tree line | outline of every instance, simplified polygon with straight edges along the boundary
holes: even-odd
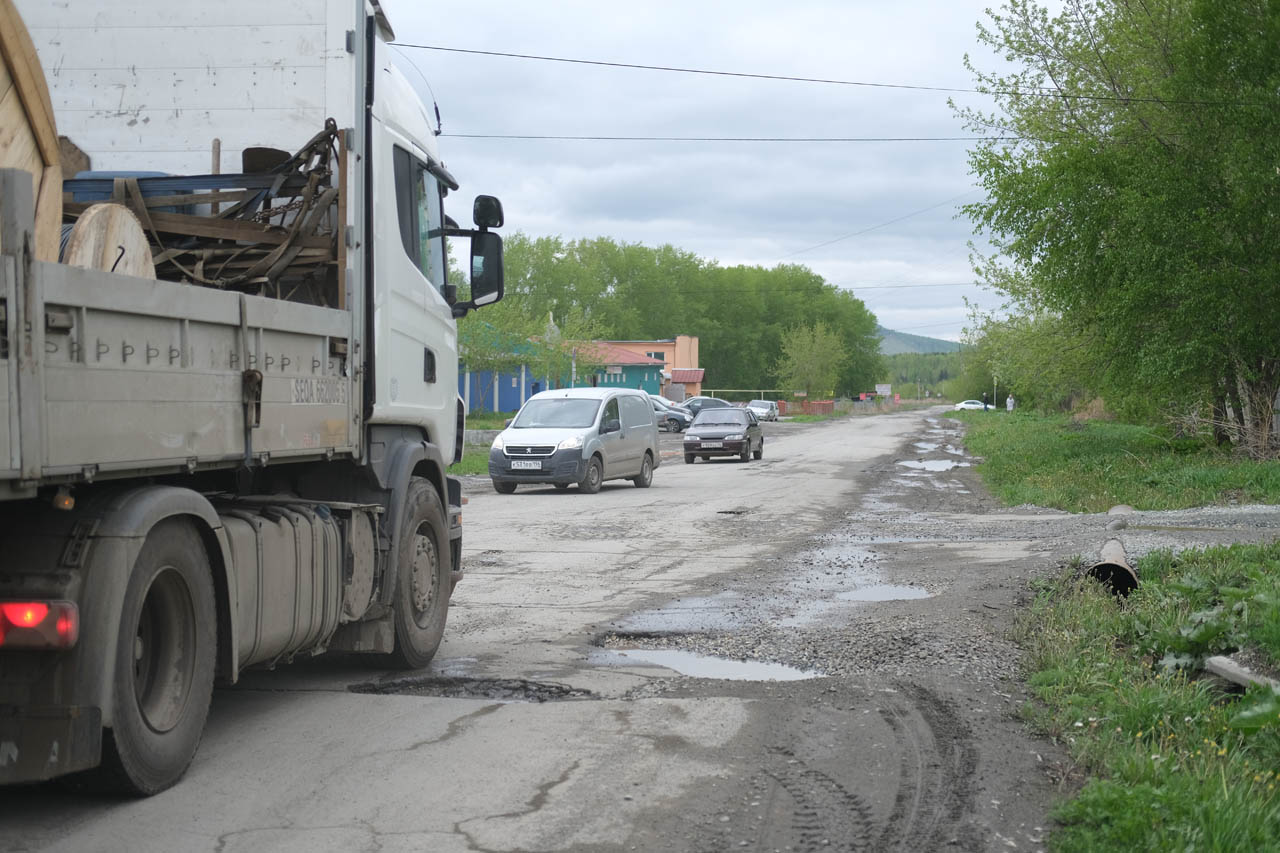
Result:
[[[505,296],[502,302],[458,324],[463,364],[474,370],[510,370],[529,363],[540,377],[565,377],[574,344],[590,340],[652,340],[696,335],[705,388],[805,391],[811,396],[856,394],[872,387],[881,370],[876,319],[860,300],[801,265],[725,266],[669,245],[653,247],[603,238],[567,240],[558,236],[533,238],[517,232],[505,238]]]
[[[1280,454],[1274,420],[1280,381],[1280,33],[1280,4],[1270,0],[1103,0],[1069,3],[1055,16],[1031,0],[1010,0],[978,30],[979,40],[1015,64],[1013,72],[996,74],[967,65],[997,106],[993,112],[957,107],[969,130],[987,136],[970,151],[970,163],[988,197],[965,210],[996,251],[974,259],[980,277],[1007,297],[1011,314],[975,318],[965,359],[965,385],[989,388],[992,377],[1011,386],[1020,400],[1050,409],[1102,401],[1108,410],[1138,420],[1174,422],[1262,458]]]

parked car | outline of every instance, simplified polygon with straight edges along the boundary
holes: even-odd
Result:
[[[718,398],[705,396],[696,396],[688,398],[684,401],[683,405],[696,416],[703,408],[718,408],[733,407],[733,404],[728,401]]]
[[[958,411],[963,410],[982,410],[985,408],[982,402],[978,400],[966,400],[956,404],[953,409]]]
[[[683,407],[664,402],[664,399],[650,394],[650,398],[660,430],[664,428],[672,432],[683,432],[691,423],[693,419],[693,413]]]
[[[685,462],[691,464],[699,457],[707,459],[713,456],[739,456],[744,463],[751,458],[762,459],[764,437],[756,415],[750,408],[729,406],[704,408],[698,414],[684,436],[683,445]]]
[[[650,487],[654,470],[660,463],[657,420],[648,395],[636,389],[576,388],[539,392],[527,400],[509,426],[494,439],[489,455],[489,472],[495,491],[510,495],[520,483],[549,483],[562,490],[576,483],[581,491],[595,494],[606,480],[627,478],[640,488]]]
[[[752,400],[745,405],[754,412],[759,420],[764,421],[777,421],[779,416],[778,407],[776,402],[764,400]]]

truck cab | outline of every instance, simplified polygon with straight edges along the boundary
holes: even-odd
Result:
[[[0,167],[0,382],[7,388],[0,480],[0,712],[0,783],[27,782],[90,770],[107,786],[145,796],[175,784],[195,755],[214,683],[234,684],[243,669],[331,650],[371,653],[398,667],[425,667],[442,641],[451,593],[461,576],[461,488],[446,471],[460,457],[464,410],[457,394],[457,321],[502,297],[501,203],[483,194],[472,203],[473,228],[460,228],[446,214],[446,199],[460,187],[440,158],[426,107],[389,58],[392,30],[377,0],[225,0],[214,18],[204,6],[148,0],[106,5],[90,0],[14,0],[44,70],[58,133],[91,162],[92,175],[64,175],[62,201],[69,246],[105,221],[138,261],[122,275],[108,252],[71,265],[41,258],[30,173]],[[446,274],[448,237],[469,239],[471,273],[466,300]]]

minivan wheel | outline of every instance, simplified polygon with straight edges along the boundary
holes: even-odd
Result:
[[[597,457],[593,456],[588,464],[586,472],[578,485],[580,491],[590,494],[596,493],[600,490],[603,478],[601,460]]]
[[[492,481],[494,489],[497,493],[506,495],[513,494],[516,490],[517,484],[513,482],[508,482],[495,479]]]
[[[641,472],[639,476],[633,478],[632,482],[639,488],[647,488],[651,485],[653,473],[653,468],[652,457],[647,451],[643,459]]]

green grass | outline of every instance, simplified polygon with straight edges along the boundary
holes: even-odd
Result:
[[[1199,677],[1203,657],[1247,647],[1263,652],[1274,663],[1280,656],[1280,544],[1149,555],[1137,567],[1143,583],[1126,599],[1116,599],[1072,565],[1040,586],[1032,606],[1020,616],[1016,637],[1026,650],[1031,673],[1027,683],[1038,701],[1024,710],[1036,726],[1065,743],[1077,763],[1093,777],[1073,799],[1058,808],[1050,848],[1059,851],[1181,850],[1244,851],[1275,849],[1280,845],[1280,699],[1257,687],[1242,699]],[[1246,725],[1239,713],[1257,706],[1254,723]]]
[[[1041,417],[1025,413],[1010,415],[959,411],[955,415],[969,425],[964,444],[973,453],[983,458],[979,471],[988,487],[1007,505],[1032,504],[1078,512],[1101,512],[1117,504],[1129,504],[1138,509],[1174,509],[1225,503],[1280,503],[1280,462],[1257,462],[1240,459],[1196,440],[1170,438],[1158,430],[1111,422],[1076,423],[1065,417]]]
[[[503,429],[506,425],[506,421],[515,417],[516,412],[473,411],[467,414],[466,428],[474,430]]]
[[[475,474],[488,474],[489,445],[465,445],[463,456],[460,462],[450,466],[448,470],[448,475],[459,476]]]
[[[826,414],[807,414],[789,415],[785,417],[785,421],[793,423],[807,423],[820,422],[842,417],[847,417],[849,413],[837,412]]]

